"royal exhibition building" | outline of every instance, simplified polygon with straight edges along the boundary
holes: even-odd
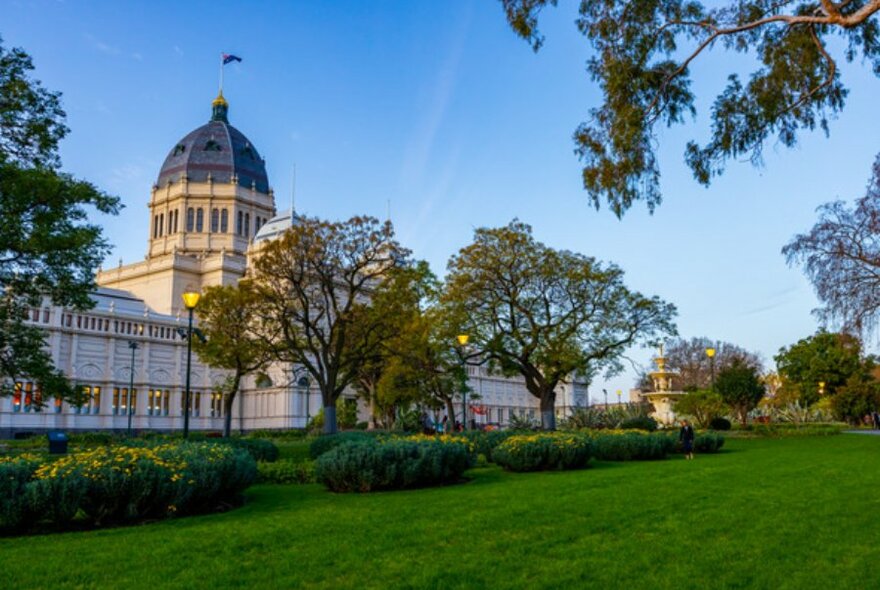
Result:
[[[131,403],[133,429],[165,431],[182,429],[187,358],[185,332],[187,316],[181,294],[214,285],[233,284],[244,276],[262,241],[271,240],[296,221],[296,213],[277,211],[264,160],[246,136],[228,122],[229,105],[221,94],[213,101],[211,119],[173,144],[152,187],[149,205],[149,236],[145,260],[98,271],[92,309],[77,312],[48,304],[31,310],[29,321],[45,330],[46,342],[56,366],[85,393],[85,402],[78,407],[46,396],[31,381],[16,382],[13,396],[0,398],[0,436],[57,429],[76,430],[125,430]],[[247,378],[233,408],[232,427],[238,430],[303,428],[321,406],[320,393],[292,367],[277,363],[264,374]],[[521,379],[493,375],[484,367],[469,367],[469,384],[474,396],[470,419],[479,423],[505,425],[513,415],[539,417],[538,400],[528,393]],[[203,364],[194,353],[190,372],[192,399],[190,427],[197,430],[222,430],[222,395],[215,390],[226,375]],[[557,396],[557,414],[587,403],[586,383],[562,384]],[[360,401],[360,417],[365,420],[369,411]],[[357,399],[354,390],[346,398]]]

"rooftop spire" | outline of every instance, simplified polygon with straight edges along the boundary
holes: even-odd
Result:
[[[228,124],[228,120],[227,116],[228,110],[228,103],[224,97],[221,90],[216,98],[212,102],[212,114],[211,121],[220,121]]]

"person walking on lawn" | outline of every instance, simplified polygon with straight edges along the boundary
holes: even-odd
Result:
[[[687,420],[682,420],[682,424],[679,435],[679,439],[682,444],[686,459],[693,459],[693,449],[695,436],[695,432],[692,426],[688,422]]]

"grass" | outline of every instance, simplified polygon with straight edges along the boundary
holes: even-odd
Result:
[[[472,482],[452,487],[361,495],[332,495],[318,485],[253,487],[245,507],[229,513],[175,520],[135,527],[0,540],[1,588],[187,587],[192,588],[580,588],[860,588],[877,586],[880,532],[874,520],[880,506],[880,437],[845,435],[832,437],[732,440],[720,455],[642,463],[599,463],[584,471],[508,475],[494,466],[471,470]]]

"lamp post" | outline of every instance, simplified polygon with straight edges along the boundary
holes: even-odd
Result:
[[[714,360],[716,352],[716,349],[712,347],[708,347],[705,351],[706,355],[710,359],[711,373],[711,388],[714,392],[715,382],[715,362]]]
[[[824,395],[826,382],[824,381],[820,381],[818,382],[819,390],[818,392],[820,397]]]
[[[622,392],[619,388],[616,392],[616,393],[618,397],[618,404],[619,406],[622,405],[622,401],[621,395],[622,397]]]
[[[184,305],[188,311],[187,348],[187,358],[186,379],[184,403],[184,423],[183,438],[187,440],[189,429],[190,389],[191,358],[192,346],[193,324],[193,312],[198,303],[201,295],[197,292],[188,291],[182,294]]]
[[[465,365],[464,348],[467,344],[469,340],[469,334],[459,334],[456,338],[459,346],[461,362],[463,372],[466,370]],[[463,407],[463,412],[462,429],[467,430],[467,384],[462,391]],[[466,372],[465,374],[465,379],[467,379]],[[453,418],[453,427],[454,425],[454,415]]]
[[[604,404],[605,408],[604,408],[607,412],[608,408],[608,394],[607,389],[604,389],[603,387],[604,400]]]
[[[128,390],[126,407],[127,405],[127,437],[131,439],[132,433],[132,419],[133,407],[132,400],[134,393],[134,372],[135,352],[139,347],[138,343],[134,341],[129,341],[128,346],[131,350],[130,386]]]

